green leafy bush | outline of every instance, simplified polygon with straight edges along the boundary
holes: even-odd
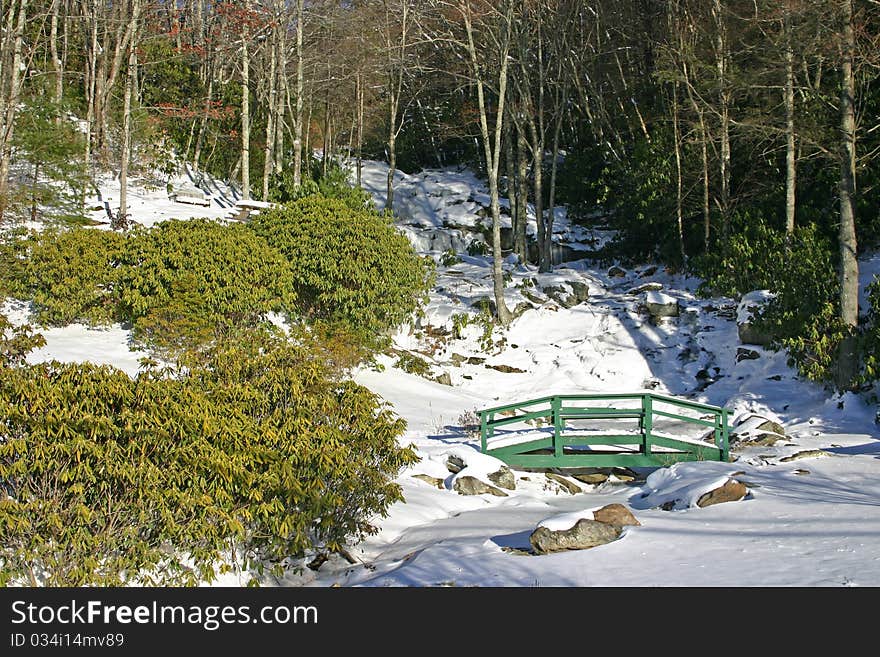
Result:
[[[27,354],[34,349],[45,346],[45,340],[41,333],[35,333],[30,325],[15,327],[4,314],[0,313],[0,368],[5,367],[24,364]]]
[[[28,252],[31,242],[28,230],[21,228],[9,230],[4,230],[0,238],[0,297],[8,297],[25,298],[30,296],[27,281]]]
[[[0,584],[52,585],[195,584],[229,568],[232,548],[237,564],[258,570],[289,558],[331,551],[376,531],[370,520],[401,498],[399,486],[392,481],[400,468],[416,460],[412,450],[397,445],[405,426],[370,391],[349,381],[338,382],[303,337],[297,346],[281,338],[250,333],[211,348],[173,371],[144,371],[134,380],[107,365],[47,363],[36,366],[0,368],[0,412],[3,440],[0,444]]]
[[[158,348],[182,348],[204,344],[234,328],[255,326],[268,311],[286,311],[292,306],[294,277],[284,257],[241,224],[224,225],[207,219],[167,220],[149,230],[142,230],[131,235],[119,270],[118,292],[121,316],[133,322],[135,339]]]
[[[116,301],[114,296],[117,268],[125,247],[126,238],[118,233],[87,228],[75,228],[67,230],[49,230],[29,238],[25,279],[27,288],[34,302],[37,321],[47,325],[64,325],[78,321],[93,324],[111,323],[117,316]]]
[[[354,210],[341,200],[310,196],[262,213],[248,224],[249,228],[288,258],[293,272],[293,284],[300,312],[309,321],[322,321],[349,327],[363,344],[378,346],[386,342],[389,331],[413,314],[429,288],[434,268],[429,259],[421,258],[414,252],[408,240],[395,229],[388,218],[365,210]]]
[[[375,206],[369,193],[351,183],[349,172],[335,160],[328,163],[326,176],[322,170],[323,168],[319,162],[310,158],[305,163],[303,179],[299,187],[293,186],[293,169],[287,169],[280,173],[271,173],[270,180],[269,199],[274,202],[283,204],[313,195],[341,200],[353,210],[374,210]]]
[[[755,322],[756,327],[774,337],[778,345],[787,348],[792,363],[797,365],[801,374],[813,380],[827,380],[831,378],[838,349],[847,332],[837,318],[839,286],[831,243],[812,225],[798,227],[791,238],[767,225],[762,218],[745,214],[737,216],[735,224],[739,229],[731,236],[726,249],[715,248],[711,253],[696,260],[698,272],[705,278],[699,289],[702,294],[736,296],[757,289],[767,289],[777,294]]]

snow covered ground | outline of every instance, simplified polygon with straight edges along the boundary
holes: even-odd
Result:
[[[488,197],[479,180],[468,171],[440,170],[398,176],[396,203],[400,226],[419,249],[436,257],[438,280],[423,318],[395,334],[395,348],[426,360],[432,379],[400,371],[393,355],[379,357],[384,369],[362,368],[353,378],[382,396],[409,425],[404,440],[415,445],[422,460],[399,475],[406,501],[393,505],[387,518],[376,519],[381,532],[351,549],[355,564],[334,556],[316,572],[306,569],[263,584],[304,586],[880,586],[880,442],[874,407],[857,395],[837,395],[797,378],[783,354],[739,343],[735,300],[695,297],[697,280],[670,273],[651,264],[613,271],[582,258],[561,264],[549,275],[507,259],[507,304],[519,314],[508,329],[488,331],[478,308],[492,297],[490,259],[463,251],[475,239]],[[755,413],[783,425],[786,435],[775,444],[735,450],[732,463],[684,463],[630,480],[613,476],[599,485],[567,480],[583,492],[573,493],[541,472],[515,471],[516,488],[503,497],[459,494],[452,489],[456,476],[444,465],[451,454],[466,463],[464,472],[483,478],[499,464],[479,453],[479,440],[469,426],[475,409],[552,394],[648,390],[728,407],[738,420]],[[529,535],[539,525],[568,526],[610,502],[629,506],[641,524],[626,528],[621,539],[592,549],[541,555],[529,554]],[[30,358],[108,362],[134,374],[140,354],[128,351],[127,333],[119,327],[101,330],[74,326],[43,331],[48,344]],[[172,203],[164,190],[133,190],[132,220],[148,225],[172,216],[225,216],[236,195],[217,186],[217,202],[205,208]],[[740,501],[700,508],[691,503],[731,476],[748,486],[749,495]],[[598,248],[607,237],[572,223],[559,211],[556,237],[585,250]],[[365,162],[364,181],[380,208],[384,203],[385,165]],[[643,310],[648,297],[678,301],[680,316],[654,320]],[[7,301],[4,311],[19,322],[27,319],[27,307]],[[880,270],[880,259],[874,258],[863,268],[863,283]],[[442,256],[449,248],[460,253],[455,262]],[[218,583],[237,586],[245,581],[228,577]]]

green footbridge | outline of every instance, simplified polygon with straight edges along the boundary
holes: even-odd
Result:
[[[515,468],[643,467],[666,466],[681,461],[729,461],[728,409],[650,392],[631,394],[556,395],[479,410],[482,452],[495,457]]]

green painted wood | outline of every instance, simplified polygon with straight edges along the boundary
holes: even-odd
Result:
[[[665,437],[654,436],[653,443],[659,446],[685,451],[701,457],[699,460],[721,460],[721,450],[715,446],[710,444],[698,445]]]
[[[681,453],[654,453],[649,455],[636,453],[590,453],[588,454],[564,454],[562,462],[552,454],[524,454],[512,455],[501,459],[509,466],[519,468],[555,468],[600,467],[662,467],[681,461],[694,460],[689,454]]]
[[[729,460],[729,445],[728,410],[722,408],[654,393],[646,392],[635,394],[626,393],[552,396],[481,410],[481,451],[497,456],[509,464],[519,467],[572,467],[591,466],[602,467],[618,465],[665,465],[684,460]],[[491,449],[490,442],[496,427],[539,418],[548,418],[553,425],[553,437]],[[699,445],[653,434],[654,416],[667,417],[699,426],[715,428],[715,445]],[[567,420],[609,420],[613,419],[638,419],[639,434],[564,435]],[[655,401],[686,409],[713,413],[714,421],[691,417],[655,408]],[[592,445],[611,447],[622,445],[641,445],[641,453],[612,451],[572,453],[572,448],[588,447]],[[587,405],[578,406],[571,402],[620,401],[624,400],[640,403],[640,408]],[[520,415],[496,419],[496,413],[517,410]],[[524,412],[524,407],[544,404],[547,408]],[[678,451],[672,452],[658,452],[651,450],[654,445]]]
[[[554,431],[554,456],[557,458],[561,458],[563,454],[563,444],[560,438],[564,422],[560,416],[561,401],[558,397],[554,397],[551,403],[553,417]]]
[[[728,409],[722,409],[721,414],[722,419],[721,426],[721,442],[720,446],[721,454],[721,460],[728,463],[730,459],[729,448],[729,436],[728,413]]]
[[[588,446],[591,445],[625,445],[630,444],[637,445],[641,445],[643,441],[642,435],[624,434],[622,435],[615,435],[589,436],[585,435],[571,436],[563,436],[562,439],[565,445],[569,446],[582,445]]]
[[[710,427],[717,427],[717,420],[710,421],[698,418],[694,418],[658,410],[654,409],[653,411],[653,415],[658,416],[662,416],[687,422],[693,424]]]
[[[494,427],[502,426],[533,419],[549,417],[551,414],[551,410],[546,410],[542,411],[537,411],[516,416],[505,416],[499,419],[494,419],[488,422],[488,424]]]
[[[539,439],[527,442],[493,448],[490,446],[485,453],[501,458],[504,456],[526,453],[541,449],[553,449],[554,445],[554,440],[550,437]]]

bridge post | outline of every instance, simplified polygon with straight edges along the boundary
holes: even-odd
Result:
[[[490,412],[488,411],[480,411],[480,417],[481,447],[481,451],[484,455],[487,451],[487,434],[488,430],[487,423],[487,418]]]
[[[563,455],[563,444],[561,436],[562,427],[561,410],[561,401],[558,396],[554,396],[551,401],[551,407],[554,430],[554,437],[553,441],[554,451],[554,457],[559,460]]]
[[[653,423],[653,400],[650,393],[643,393],[642,398],[643,428],[643,439],[644,455],[651,455],[651,435]]]
[[[722,462],[729,462],[729,440],[728,417],[728,409],[722,407],[721,414],[721,421],[722,425],[721,432],[721,446],[720,444]]]

